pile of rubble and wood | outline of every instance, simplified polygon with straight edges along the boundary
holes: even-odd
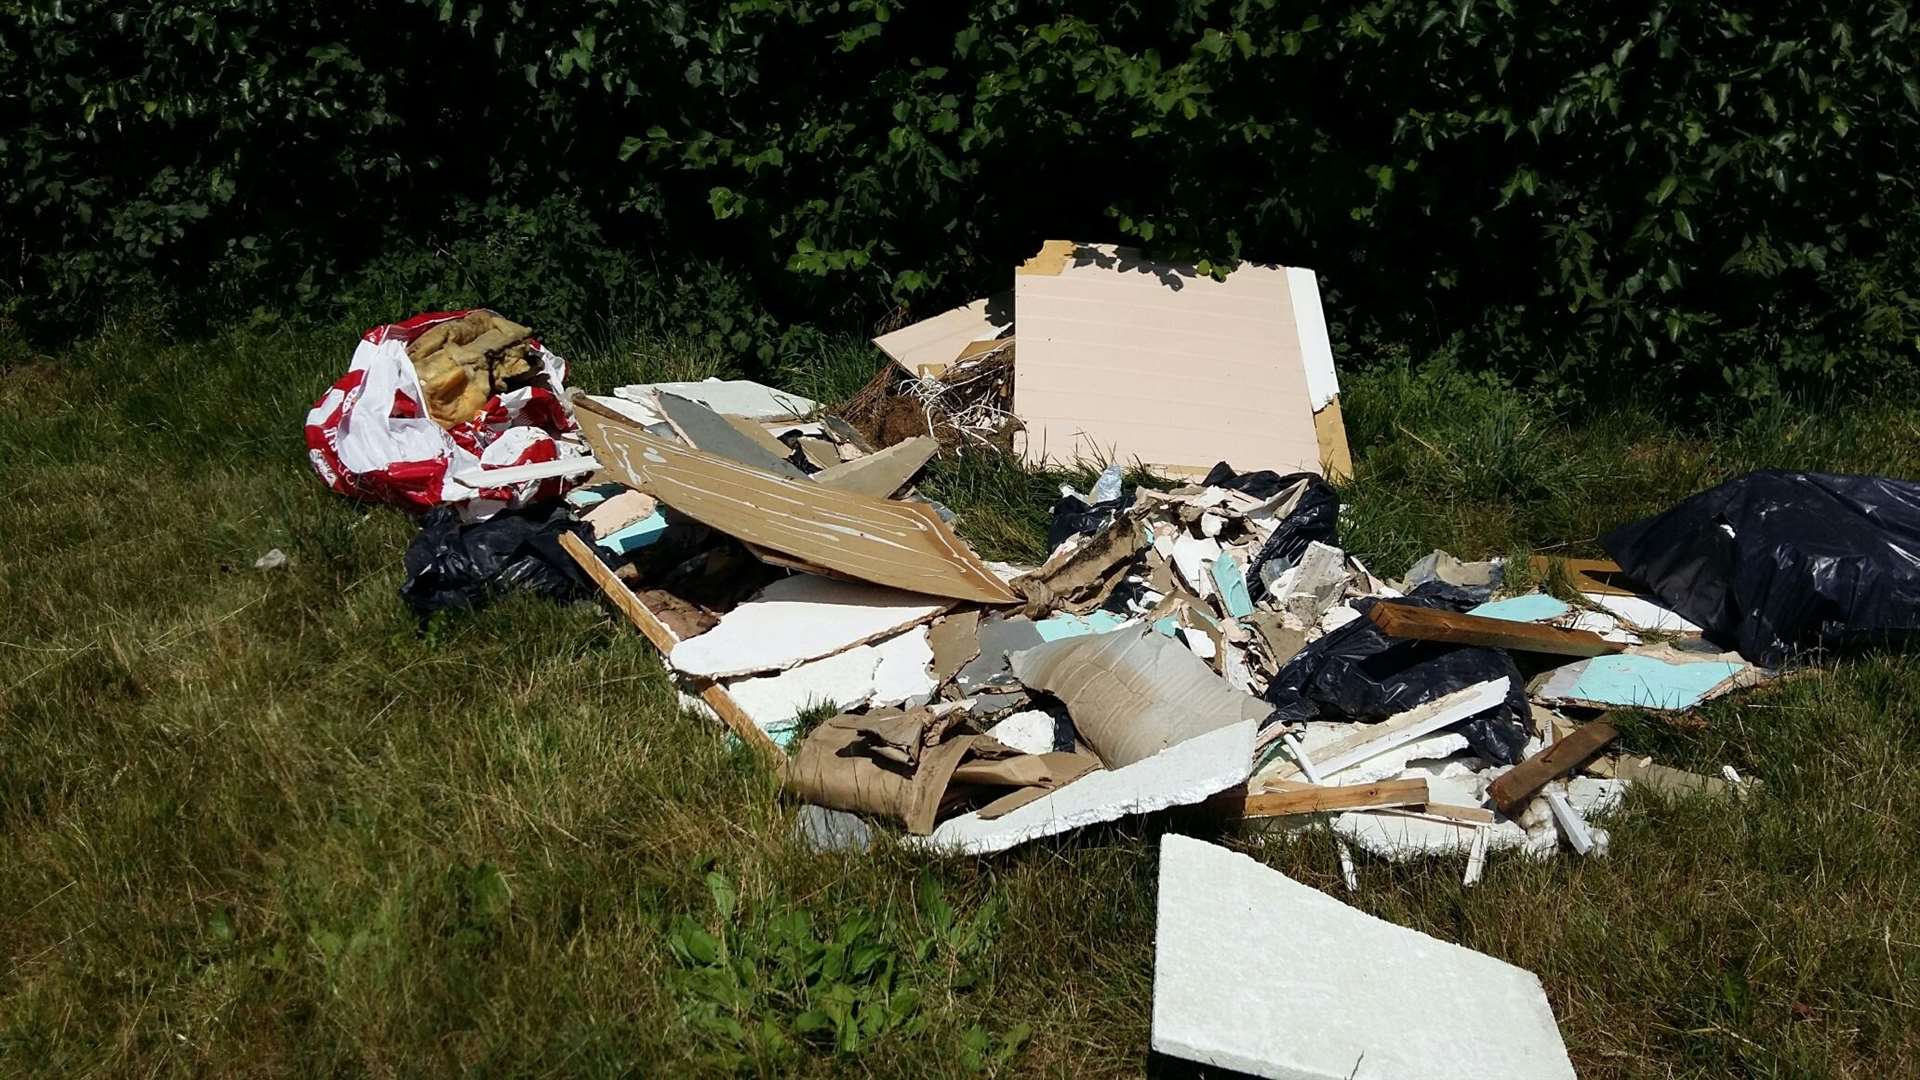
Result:
[[[1606,560],[1537,559],[1524,568],[1433,553],[1389,580],[1341,548],[1337,478],[1351,470],[1317,286],[1310,271],[1249,265],[1219,281],[1110,247],[1052,243],[1018,269],[1010,298],[985,300],[878,338],[894,362],[843,411],[744,380],[621,386],[602,396],[563,387],[564,363],[491,313],[446,313],[371,332],[355,362],[361,377],[317,405],[308,432],[323,479],[359,495],[404,486],[405,502],[438,504],[408,555],[407,601],[422,612],[468,605],[508,586],[569,595],[588,582],[659,650],[691,706],[764,755],[802,810],[796,828],[817,849],[865,848],[882,831],[933,853],[983,855],[1088,825],[1180,806],[1213,818],[1332,830],[1349,890],[1361,887],[1354,850],[1385,860],[1452,856],[1467,886],[1497,853],[1605,855],[1604,817],[1632,787],[1734,798],[1748,782],[1684,772],[1619,749],[1609,709],[1682,715],[1708,699],[1770,679],[1796,648],[1920,624],[1920,588],[1897,552],[1920,549],[1920,497],[1883,479],[1754,473],[1605,538],[1637,578]],[[1572,1076],[1537,979],[1491,959],[1379,922],[1244,857],[1171,835],[1164,840],[1153,1045],[1163,1052],[1267,1075],[1346,1075],[1358,1053],[1381,1075]],[[993,446],[1035,461],[1127,460],[1139,485],[1110,465],[1088,493],[1062,489],[1046,559],[1036,567],[984,561],[954,532],[952,511],[916,492],[915,478],[943,446]],[[353,456],[360,382],[405,402],[463,451],[427,488],[410,460]],[[496,395],[450,428],[429,377],[495,379],[507,378],[546,395],[506,410]],[[1302,993],[1300,978],[1263,962],[1277,953],[1296,957],[1341,990]],[[1870,506],[1876,538],[1831,527],[1837,509]],[[489,452],[526,422],[540,431],[515,457]],[[1376,1033],[1398,1013],[1412,1013],[1390,1042]]]

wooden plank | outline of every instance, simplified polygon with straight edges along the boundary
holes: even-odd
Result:
[[[1626,645],[1609,641],[1592,632],[1468,615],[1409,604],[1376,602],[1367,615],[1385,634],[1392,637],[1580,657],[1590,657],[1621,652]]]
[[[678,640],[671,630],[629,589],[619,580],[579,538],[569,533],[561,533],[560,544],[596,583],[604,594],[640,631],[663,656],[669,653]],[[712,682],[702,682],[698,695],[746,744],[768,755],[778,769],[784,769],[788,756],[736,705],[723,687]]]
[[[1382,780],[1370,783],[1338,786],[1294,785],[1287,790],[1250,793],[1243,789],[1220,794],[1208,800],[1207,805],[1237,818],[1250,819],[1344,810],[1425,805],[1429,792],[1426,778]]]
[[[1429,803],[1417,811],[1395,810],[1394,813],[1402,813],[1439,820],[1470,824],[1492,824],[1497,817],[1492,810],[1483,807],[1449,804]]]
[[[1617,730],[1606,721],[1595,721],[1581,727],[1508,771],[1490,785],[1489,794],[1503,812],[1511,816],[1529,799],[1550,781],[1569,772],[1594,756],[1617,737]]]
[[[584,436],[612,478],[654,496],[668,507],[740,540],[857,579],[935,596],[1010,605],[1020,600],[926,504],[875,499],[801,480],[791,480],[648,435],[630,425],[609,422],[595,410],[581,409],[575,415]]]

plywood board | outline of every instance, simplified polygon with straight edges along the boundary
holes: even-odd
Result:
[[[1515,622],[1400,603],[1383,602],[1373,604],[1366,615],[1389,637],[1487,647],[1568,656],[1593,657],[1622,651],[1626,647],[1589,631]]]
[[[733,422],[699,403],[672,393],[660,392],[655,396],[659,409],[673,428],[691,446],[767,472],[797,480],[806,480],[808,475],[779,455],[771,453],[758,441],[738,430]]]
[[[938,372],[955,362],[973,342],[1000,337],[1013,323],[1011,300],[1006,293],[952,309],[873,339],[873,343],[910,374],[917,376]]]
[[[1069,256],[1053,242],[1014,276],[1020,355],[1015,367],[1015,411],[1026,424],[1025,452],[1030,461],[1137,461],[1182,476],[1226,459],[1238,470],[1324,471],[1314,396],[1317,390],[1332,404],[1331,354],[1301,332],[1301,309],[1288,268],[1245,264],[1220,281],[1174,265],[1143,261],[1128,250],[1102,245],[1073,245]],[[1309,379],[1309,348],[1317,356]]]
[[[660,439],[587,409],[575,414],[583,433],[612,478],[656,497],[672,509],[741,540],[848,577],[930,595],[995,604],[1012,604],[1020,600],[926,504],[886,501],[774,475]]]

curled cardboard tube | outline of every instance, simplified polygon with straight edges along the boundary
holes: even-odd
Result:
[[[675,636],[643,602],[617,578],[580,539],[569,532],[560,534],[560,544],[596,583],[607,598],[632,622],[663,656],[670,653],[676,641]],[[725,689],[717,684],[706,681],[697,694],[745,743],[768,756],[778,771],[783,771],[788,760],[785,754],[758,725],[739,709]]]

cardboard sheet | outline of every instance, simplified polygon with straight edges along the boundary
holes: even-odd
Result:
[[[1030,462],[1138,461],[1173,476],[1198,476],[1223,459],[1239,470],[1350,471],[1318,290],[1310,272],[1246,263],[1218,282],[1187,267],[1144,261],[1129,249],[1076,243],[1064,258],[1059,242],[1051,243],[1014,276],[1020,355],[1015,367],[1014,409],[1027,426],[1025,453]]]
[[[1017,598],[926,504],[879,500],[800,480],[790,480],[663,440],[584,408],[575,415],[586,438],[612,478],[651,495],[673,509],[739,539],[847,577],[930,595],[995,604],[1011,604]]]
[[[1012,669],[1025,687],[1051,692],[1065,704],[1079,734],[1112,769],[1133,764],[1198,735],[1243,721],[1258,721],[1272,713],[1271,705],[1235,689],[1180,644],[1148,630],[1119,631],[1053,641],[1011,656]]]
[[[916,376],[937,375],[954,362],[975,342],[999,338],[1014,322],[1009,294],[998,294],[945,312],[875,338],[873,342],[902,368]]]

